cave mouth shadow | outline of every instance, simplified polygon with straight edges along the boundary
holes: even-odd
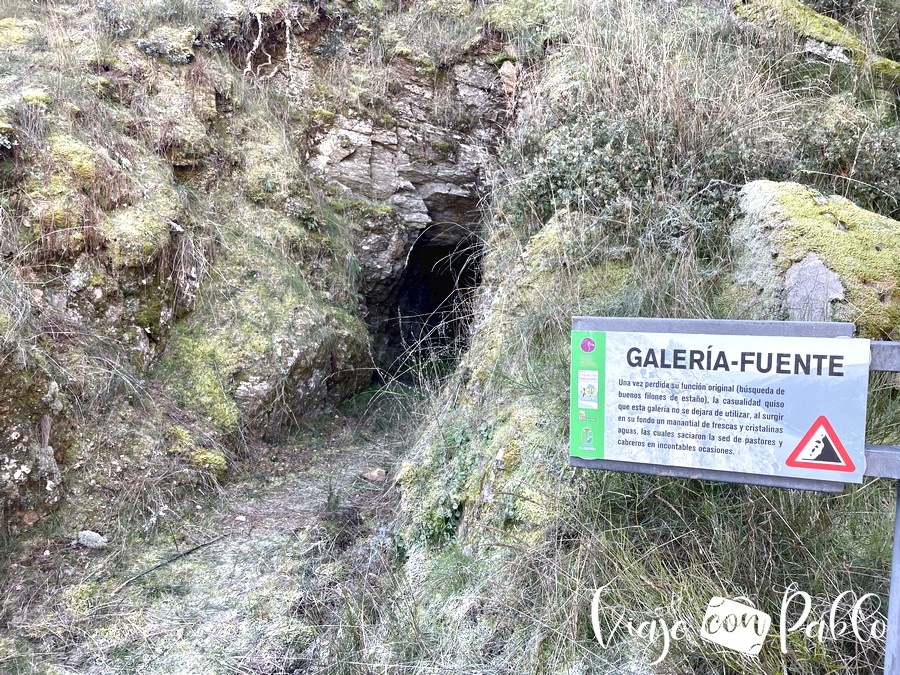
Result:
[[[432,233],[427,230],[414,242],[407,257],[407,263],[398,285],[394,315],[388,325],[384,376],[408,384],[419,384],[422,378],[440,377],[449,373],[467,346],[475,293],[481,281],[482,244],[479,237],[463,227],[438,228]]]

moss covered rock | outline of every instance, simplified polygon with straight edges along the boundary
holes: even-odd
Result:
[[[99,229],[106,240],[112,264],[116,267],[135,267],[146,266],[153,262],[169,241],[170,223],[177,212],[173,209],[158,211],[148,204],[118,209],[100,225]]]
[[[284,222],[270,211],[253,208],[246,212],[254,227],[245,230],[245,224],[224,233],[228,257],[217,266],[217,278],[208,290],[210,299],[176,328],[157,373],[177,401],[210,419],[218,428],[234,431],[243,423],[272,434],[316,411],[323,403],[340,401],[358,391],[369,382],[369,334],[357,313],[331,305],[325,296],[313,288],[282,246],[280,232]]]
[[[14,48],[20,45],[29,37],[35,33],[40,24],[36,21],[29,19],[22,19],[10,17],[0,19],[0,49],[5,49]]]
[[[223,451],[217,447],[205,447],[197,443],[192,432],[180,425],[171,427],[170,434],[172,440],[169,452],[180,457],[185,460],[196,469],[206,473],[218,480],[224,478],[227,468],[227,461]]]
[[[138,49],[155,58],[161,58],[173,64],[184,65],[194,60],[194,44],[199,32],[193,27],[183,27],[161,26],[156,28],[147,36],[136,40],[135,45]]]
[[[743,217],[733,232],[738,247],[735,269],[735,286],[725,293],[725,302],[748,318],[769,319],[774,317],[797,320],[839,320],[855,322],[860,335],[875,338],[900,339],[900,223],[860,208],[845,198],[835,195],[827,196],[801,184],[754,181],[741,190],[740,205]]]
[[[764,25],[778,27],[785,27],[806,38],[838,48],[844,52],[824,54],[820,49],[813,45],[807,47],[808,51],[826,56],[831,60],[847,60],[860,67],[868,69],[881,85],[895,88],[900,86],[900,63],[891,60],[870,52],[860,38],[849,28],[837,20],[823,15],[798,0],[741,0],[734,5],[736,11],[740,16]]]

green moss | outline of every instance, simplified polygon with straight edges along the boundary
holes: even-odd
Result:
[[[90,74],[84,77],[84,84],[99,97],[112,100],[116,99],[116,92],[112,82],[107,78],[102,76]]]
[[[315,108],[311,114],[313,119],[323,125],[330,125],[334,123],[336,119],[336,114],[323,108]]]
[[[863,44],[853,32],[837,20],[824,16],[798,0],[754,0],[735,2],[734,7],[737,14],[747,19],[771,24],[788,26],[802,35],[833,45],[840,46],[854,53],[866,53]]]
[[[97,176],[97,169],[95,153],[91,148],[82,142],[70,136],[58,133],[50,134],[49,145],[51,156],[57,165],[63,167],[85,184],[92,182]]]
[[[40,88],[31,88],[21,92],[20,96],[23,102],[27,104],[40,107],[45,109],[51,106],[53,102],[52,97],[44,90]]]
[[[198,328],[186,331],[176,329],[171,336],[170,345],[156,375],[169,384],[169,389],[179,403],[208,417],[215,426],[224,431],[229,432],[236,430],[240,417],[237,405],[225,390],[226,381],[234,371],[237,358],[229,344],[221,344],[215,336],[207,336]]]
[[[45,254],[51,253],[57,255],[75,254],[84,249],[84,237],[81,229],[85,221],[85,217],[90,205],[82,190],[81,181],[68,171],[58,171],[51,174],[49,181],[36,176],[29,179],[23,188],[28,200],[28,219],[33,227],[19,229],[21,243],[30,246],[39,246]],[[57,233],[52,237],[43,236],[51,233]]]
[[[171,451],[177,453],[182,448],[189,447],[193,447],[194,442],[191,433],[183,427],[179,425],[174,425],[169,429],[169,433],[173,440]]]
[[[900,223],[863,209],[841,196],[825,197],[810,188],[794,183],[772,184],[779,211],[785,220],[783,226],[774,232],[773,239],[779,251],[778,265],[782,272],[812,251],[820,255],[828,267],[839,275],[845,288],[846,302],[836,318],[856,322],[860,334],[869,337],[897,337],[900,320]]]
[[[300,177],[299,170],[292,151],[285,143],[284,138],[271,128],[265,126],[253,131],[255,139],[244,146],[244,193],[252,202],[280,209],[290,197],[299,192],[298,182]]]
[[[427,0],[425,5],[431,13],[444,18],[463,18],[470,14],[472,10],[471,3],[467,0]]]
[[[225,457],[222,453],[207,449],[197,449],[191,457],[191,462],[199,469],[207,472],[219,479],[224,478],[227,468],[227,462]]]
[[[431,143],[433,149],[443,158],[451,158],[455,156],[459,148],[459,143],[451,139],[439,139]]]
[[[155,185],[156,189],[135,205],[115,209],[105,220],[98,224],[97,229],[107,242],[107,251],[113,266],[118,268],[146,266],[155,261],[164,248],[170,242],[171,223],[178,220],[182,213],[181,201],[169,184]],[[155,172],[145,178],[156,177]]]
[[[900,86],[900,63],[884,57],[877,57],[870,62],[870,67],[874,75],[886,86],[895,87]]]
[[[494,66],[499,69],[505,62],[510,61],[514,63],[519,60],[515,54],[508,51],[504,48],[489,58],[489,62]]]
[[[871,55],[862,41],[851,29],[834,19],[824,16],[798,0],[740,0],[734,4],[735,13],[749,20],[772,26],[786,26],[802,36],[845,49],[853,63],[859,67],[868,68],[884,86],[900,86],[900,63],[882,57]]]
[[[163,307],[162,302],[163,296],[154,288],[154,292],[142,294],[138,308],[134,315],[134,324],[143,329],[156,340],[161,336],[161,322]]]
[[[398,214],[396,207],[368,200],[364,198],[349,197],[335,198],[327,198],[328,206],[333,209],[336,213],[343,215],[348,215],[364,219],[391,220],[396,218]]]
[[[0,19],[0,49],[14,47],[20,45],[28,38],[35,33],[40,24],[36,21],[28,19],[21,19],[9,17]]]
[[[60,593],[60,597],[65,606],[68,611],[76,615],[85,614],[101,600],[101,588],[96,582],[90,581],[85,582],[63,588]]]
[[[393,128],[397,127],[399,123],[396,117],[389,113],[383,113],[372,121],[377,125],[386,128]]]
[[[338,370],[329,377],[328,391],[355,393],[355,381],[363,378],[350,369],[366,359],[366,331],[357,318],[330,309],[318,299],[285,251],[280,233],[269,230],[285,220],[268,211],[254,210],[253,230],[226,234],[229,256],[220,265],[216,280],[209,289],[210,297],[228,300],[200,306],[184,323],[175,327],[157,373],[175,399],[189,408],[210,418],[219,428],[234,431],[242,414],[258,422],[271,413],[275,419],[286,410],[299,417],[325,396],[318,382],[332,367]]]
[[[169,240],[169,223],[166,217],[146,208],[135,206],[117,210],[105,221],[98,228],[107,241],[110,260],[115,267],[135,267],[146,266],[153,262]]]

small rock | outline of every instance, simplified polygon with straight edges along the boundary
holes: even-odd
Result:
[[[518,81],[518,70],[516,64],[511,61],[507,60],[502,65],[499,70],[499,75],[504,91],[509,98],[515,93]]]
[[[108,543],[107,538],[94,531],[84,530],[78,533],[75,540],[73,540],[72,545],[80,545],[88,548],[97,549],[101,549],[106,547]]]
[[[382,468],[376,468],[362,474],[363,478],[372,482],[380,482],[384,480],[386,476],[386,471]]]
[[[30,527],[37,523],[41,518],[40,514],[35,511],[27,511],[22,516],[22,522],[25,526]]]

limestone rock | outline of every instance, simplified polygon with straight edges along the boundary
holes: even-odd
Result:
[[[418,285],[402,275],[416,273],[409,257],[414,246],[447,249],[438,257],[446,259],[455,247],[474,235],[481,219],[479,203],[487,188],[488,148],[497,144],[509,114],[506,92],[496,69],[480,61],[452,66],[448,81],[438,87],[403,59],[396,59],[392,75],[398,87],[391,108],[391,124],[337,114],[319,140],[310,164],[347,201],[358,200],[392,208],[394,218],[364,216],[353,248],[362,270],[362,288],[367,322],[373,335],[373,354],[376,365],[389,365],[401,354],[403,340],[416,340],[416,327],[410,328],[411,335],[403,335],[397,319],[399,286]]]
[[[733,232],[737,253],[732,289],[725,292],[725,302],[744,318],[768,319],[852,321],[861,335],[876,338],[898,339],[900,332],[900,223],[860,208],[845,198],[824,195],[809,187],[789,182],[754,181],[741,190],[739,206],[743,216]]]
[[[811,252],[802,260],[791,265],[785,276],[785,305],[789,319],[793,321],[832,321],[832,302],[845,300],[843,285],[838,275],[829,270],[818,254]]]
[[[477,203],[484,186],[487,155],[484,144],[497,141],[496,126],[505,123],[506,108],[502,85],[495,71],[484,63],[455,65],[449,89],[440,93],[443,111],[436,113],[435,91],[411,69],[402,69],[396,74],[403,87],[395,102],[396,126],[387,130],[369,121],[337,116],[333,127],[323,136],[310,165],[328,180],[359,196],[396,207],[403,221],[413,227],[450,222],[465,226],[478,220]]]
[[[135,45],[138,49],[156,58],[162,58],[173,64],[186,64],[194,60],[194,43],[198,33],[196,29],[189,27],[176,28],[168,26],[160,26],[152,31],[147,37],[136,40]]]
[[[105,548],[108,544],[107,538],[100,534],[91,530],[82,530],[77,534],[75,539],[70,543],[73,545],[78,545],[93,549],[100,549]]]
[[[386,471],[382,468],[378,467],[361,474],[363,478],[371,482],[383,482],[386,476]]]
[[[517,89],[518,81],[518,69],[515,63],[511,59],[503,62],[499,70],[499,75],[505,92],[508,97],[512,97]]]

